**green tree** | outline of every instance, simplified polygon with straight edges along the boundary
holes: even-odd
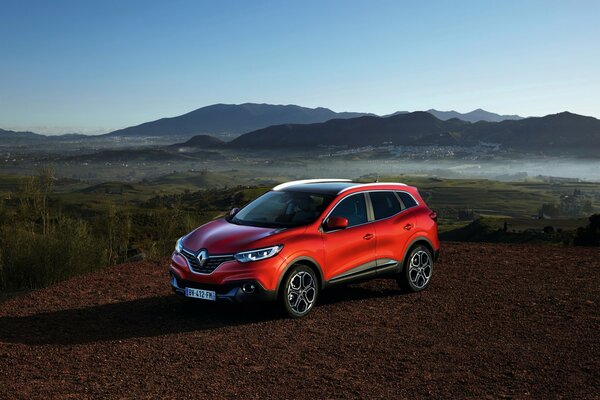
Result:
[[[589,224],[585,227],[581,227],[577,229],[576,235],[574,240],[574,244],[580,246],[600,246],[600,214],[595,214],[589,217]]]
[[[36,230],[36,225],[41,225],[42,234],[47,234],[49,230],[50,218],[49,195],[51,193],[54,183],[54,168],[51,166],[43,166],[38,171],[38,175],[30,177],[26,180],[24,185],[20,189],[17,195],[20,201],[20,211],[26,222],[28,227],[32,232]]]

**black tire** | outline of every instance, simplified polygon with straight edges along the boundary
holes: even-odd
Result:
[[[281,292],[279,300],[281,306],[286,315],[292,318],[300,318],[308,315],[315,305],[319,294],[319,286],[317,277],[312,269],[304,265],[299,264],[292,267],[288,272],[282,282]]]
[[[433,258],[430,250],[425,245],[417,245],[410,250],[405,260],[402,272],[398,278],[398,283],[403,292],[419,292],[426,289],[430,284],[433,271]]]

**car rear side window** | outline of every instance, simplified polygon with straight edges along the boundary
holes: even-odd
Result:
[[[373,209],[374,215],[374,219],[378,220],[390,217],[400,212],[401,210],[401,206],[398,199],[394,193],[390,191],[389,192],[383,191],[378,191],[376,192],[370,192],[369,194],[371,201]]]
[[[402,209],[409,208],[416,206],[417,206],[417,203],[413,197],[409,194],[405,192],[396,192],[398,195],[402,203],[403,207]]]
[[[363,193],[359,193],[347,197],[338,203],[330,214],[332,216],[339,216],[348,219],[348,227],[362,224],[367,222],[367,214],[365,198]]]

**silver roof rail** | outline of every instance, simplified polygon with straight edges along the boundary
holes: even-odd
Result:
[[[317,183],[338,182],[351,182],[351,180],[349,179],[308,179],[304,180],[300,180],[283,183],[274,187],[273,190],[276,191],[281,190],[288,187],[301,184]]]
[[[348,190],[353,189],[365,187],[375,186],[388,185],[394,185],[399,186],[406,187],[407,185],[403,183],[393,182],[376,182],[374,183],[366,183],[352,186],[342,189],[338,192],[338,195]]]

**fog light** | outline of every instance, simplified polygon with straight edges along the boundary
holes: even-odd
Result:
[[[252,283],[246,283],[242,285],[242,291],[245,293],[250,294],[255,292],[255,285]]]

